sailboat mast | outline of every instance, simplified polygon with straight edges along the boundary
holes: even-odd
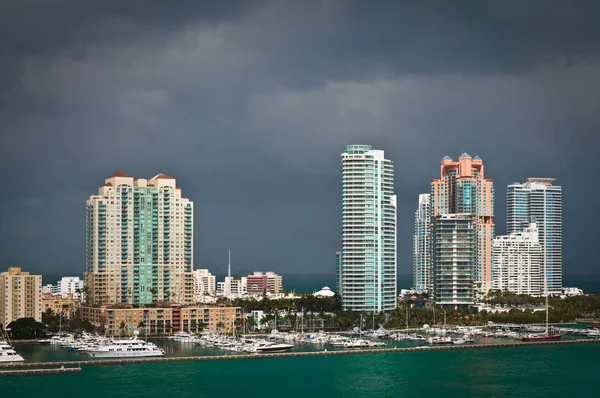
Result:
[[[406,330],[408,331],[409,326],[408,313],[408,304],[406,307]]]

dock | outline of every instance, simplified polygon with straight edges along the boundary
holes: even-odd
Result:
[[[50,374],[73,373],[77,373],[81,372],[81,367],[75,367],[65,368],[63,365],[59,368],[53,368],[31,369],[18,369],[0,370],[0,376],[12,376],[29,375]]]
[[[308,357],[354,355],[365,355],[387,353],[446,351],[482,349],[513,348],[532,346],[567,345],[578,344],[598,344],[600,340],[594,339],[577,339],[575,340],[531,342],[523,342],[492,344],[453,345],[392,348],[380,348],[330,351],[326,349],[319,351],[272,353],[240,354],[209,356],[194,356],[170,357],[115,359],[80,361],[49,362],[0,364],[0,369],[11,369],[15,370],[28,369],[40,370],[40,368],[52,367],[56,369],[47,369],[52,373],[58,373],[56,367],[63,366],[65,371],[72,369],[65,366],[78,366],[117,365],[149,363],[183,362],[200,361],[219,361],[297,357]]]

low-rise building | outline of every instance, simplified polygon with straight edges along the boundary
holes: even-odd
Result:
[[[28,272],[24,272],[18,267],[10,267],[6,272],[0,273],[0,322],[4,327],[8,326],[11,322],[21,318],[32,318],[39,322],[42,320],[42,275],[32,275]]]
[[[267,280],[268,286],[270,293],[274,294],[278,294],[283,292],[283,280],[282,276],[277,274],[273,272],[266,272],[265,275],[267,276]]]
[[[66,319],[71,319],[76,312],[80,308],[81,301],[75,298],[70,294],[63,295],[59,294],[45,293],[42,296],[42,308],[44,313],[50,308],[54,314],[58,315],[62,314],[62,317]]]
[[[257,271],[254,275],[249,275],[246,277],[247,293],[250,295],[261,295],[270,292],[268,284],[268,280],[267,276]]]
[[[128,305],[121,306],[81,307],[81,316],[98,328],[104,328],[106,333],[110,335],[131,335],[136,330],[142,334],[146,333],[154,335],[159,334],[169,334],[180,331],[191,332],[197,332],[201,330],[207,330],[214,333],[220,332],[225,333],[231,333],[234,329],[235,320],[241,320],[241,308],[221,305],[217,306],[183,306],[178,303],[159,302],[156,307],[142,307],[134,308]]]
[[[207,303],[207,297],[215,295],[216,291],[216,277],[210,273],[208,269],[197,269],[193,271],[195,290],[195,303]]]
[[[243,297],[247,295],[247,278],[245,277],[238,278],[226,276],[224,282],[217,283],[217,293],[227,298],[239,298]]]

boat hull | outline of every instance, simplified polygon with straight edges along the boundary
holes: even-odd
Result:
[[[113,351],[109,352],[95,351],[85,351],[86,354],[93,358],[127,358],[150,357],[161,357],[165,354],[159,351],[155,352],[147,351],[149,352],[125,352]]]
[[[5,355],[0,356],[0,363],[22,362],[24,361],[24,358],[21,356],[17,354],[18,355],[3,356]]]
[[[257,352],[278,352],[290,350],[292,347],[293,349],[293,345],[280,345],[282,346],[266,347],[261,347],[257,348]]]

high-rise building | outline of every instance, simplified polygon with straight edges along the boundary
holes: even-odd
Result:
[[[392,161],[385,158],[384,151],[376,150],[367,145],[348,145],[341,155],[341,166],[342,178],[341,185],[342,203],[341,254],[339,258],[339,286],[338,290],[342,300],[342,307],[347,310],[371,312],[392,311],[396,306],[396,276],[397,272],[396,261],[396,195],[394,195],[394,170]]]
[[[535,296],[539,296],[544,292],[543,271],[541,268],[541,248],[538,238],[538,232],[535,222],[529,226],[524,228],[522,232],[514,232],[508,235],[495,237],[493,245],[494,249],[493,286],[494,290],[508,291],[519,294],[525,294]]]
[[[434,250],[432,254],[434,266],[434,292],[436,304],[443,305],[463,306],[473,304],[475,299],[473,290],[476,263],[477,229],[476,215],[468,214],[441,214],[434,217],[432,238]]]
[[[432,263],[430,258],[431,248],[431,217],[430,194],[420,194],[419,197],[418,207],[415,213],[415,222],[413,240],[413,285],[417,292],[432,291],[433,286]]]
[[[205,295],[214,295],[216,292],[216,277],[210,273],[208,269],[197,269],[193,271],[195,287],[195,302],[204,302]]]
[[[28,272],[24,272],[18,267],[10,267],[8,271],[0,273],[0,323],[2,323],[3,327],[7,327],[11,322],[21,318],[32,318],[39,322],[42,322],[42,279],[41,275],[32,275]]]
[[[193,258],[193,203],[182,196],[174,178],[161,173],[149,180],[134,178],[122,172],[117,172],[106,179],[96,195],[90,196],[86,206],[86,281],[90,292],[89,301],[95,304],[113,304],[117,303],[146,304],[159,300],[189,303],[194,301]]]
[[[492,242],[495,235],[494,220],[494,190],[492,180],[484,178],[484,166],[482,160],[477,155],[473,158],[464,152],[457,161],[453,161],[451,157],[445,156],[441,162],[441,177],[431,181],[431,209],[432,217],[447,214],[469,214],[474,217],[475,227],[475,280],[477,288],[486,291],[492,287]]]
[[[562,187],[553,184],[554,178],[528,178],[528,182],[509,184],[507,191],[507,232],[510,233],[522,231],[529,223],[535,223],[538,229],[538,238],[542,249],[541,258],[541,271],[545,269],[549,294],[560,293],[562,288]]]

